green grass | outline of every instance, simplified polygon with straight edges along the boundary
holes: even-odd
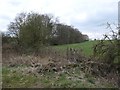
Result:
[[[79,70],[81,69],[77,68],[75,70],[71,69],[68,70],[69,74],[64,72],[60,74],[59,74],[52,72],[46,72],[42,77],[40,74],[38,75],[37,76],[31,73],[29,74],[24,74],[24,72],[21,72],[21,71],[16,68],[18,67],[11,67],[13,68],[5,66],[2,68],[3,88],[33,88],[31,87],[38,88],[44,88],[42,87],[48,88],[46,87],[51,88],[92,88],[107,87],[107,88],[110,87],[116,87],[110,83],[107,83],[107,84],[103,82],[97,83],[95,82],[100,82],[96,80],[94,76],[91,76],[87,75],[86,77],[86,74]],[[71,72],[75,71],[74,72],[74,73]]]
[[[46,72],[43,76],[39,75],[37,77],[33,74],[32,73],[28,74],[24,74],[24,72],[20,72],[23,70],[20,70],[29,66],[24,66],[18,65],[20,66],[12,67],[8,67],[6,66],[2,67],[2,74],[3,88],[9,87],[16,88],[22,88],[31,87],[35,87],[42,88],[40,87],[57,88],[103,88],[116,87],[110,83],[102,82],[98,81],[94,76],[91,76],[82,72],[79,67],[74,69],[72,68],[68,70],[69,74],[65,73],[65,72],[58,75],[57,73],[51,72]],[[84,54],[87,56],[89,56],[93,54],[92,50],[93,46],[99,41],[87,41],[87,42],[72,44],[63,45],[53,46],[52,47],[64,53],[67,48],[82,49]],[[22,68],[20,69],[18,71],[18,68]],[[73,72],[74,70],[74,74]]]
[[[29,86],[34,85],[37,80],[37,78],[35,76],[31,75],[22,75],[24,74],[20,72],[15,70],[15,69],[7,67],[3,67],[2,70],[2,74],[3,84],[3,88],[6,87],[14,88],[21,87],[19,88],[26,87],[31,87]]]
[[[64,51],[68,48],[81,49],[82,49],[84,55],[85,54],[87,56],[88,56],[92,55],[93,51],[93,47],[96,43],[97,44],[98,41],[85,41],[87,42],[73,44],[69,44],[63,45],[53,46],[53,49],[54,47],[57,51],[58,50],[62,52],[66,52]]]

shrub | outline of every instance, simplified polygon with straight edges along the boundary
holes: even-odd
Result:
[[[119,64],[120,64],[120,40],[118,38],[114,39],[111,40],[108,35],[107,36],[106,34],[104,39],[99,41],[99,43],[94,46],[94,55],[95,57],[103,62],[110,64],[116,64],[114,63]],[[106,38],[109,38],[109,40],[106,40]]]

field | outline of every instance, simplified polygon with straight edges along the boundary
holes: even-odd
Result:
[[[84,55],[89,56],[93,54],[93,47],[96,43],[97,44],[98,41],[85,41],[87,42],[73,44],[62,45],[54,46],[52,47],[62,52],[66,52],[64,51],[68,48],[81,49],[82,49],[83,54],[86,54]]]
[[[2,85],[5,89],[6,87],[17,88],[48,88],[46,87],[53,88],[114,88],[118,86],[114,83],[114,80],[108,81],[107,79],[100,77],[96,77],[87,72],[82,71],[81,68],[82,67],[80,63],[74,64],[68,64],[67,60],[63,58],[60,58],[58,57],[51,60],[51,57],[43,57],[31,55],[24,55],[20,56],[16,55],[9,55],[11,56],[4,58],[3,56],[3,66],[2,71],[3,85]],[[92,50],[93,46],[99,41],[89,41],[85,42],[76,44],[60,45],[56,46],[49,46],[63,53],[67,51],[65,50],[68,48],[80,49],[81,48],[83,52],[86,56],[88,56],[92,55]],[[35,65],[35,63],[34,64],[34,66],[31,66],[31,61],[33,62],[37,62],[39,65]],[[53,60],[57,60],[58,58],[58,62]],[[65,67],[61,69],[60,67]],[[41,67],[41,63],[42,65],[42,69]]]

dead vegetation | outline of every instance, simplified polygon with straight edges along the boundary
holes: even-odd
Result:
[[[105,78],[105,80],[111,83],[116,87],[120,86],[119,85],[119,78],[118,80],[119,74],[114,70],[116,70],[116,66],[110,66],[109,64],[101,63],[98,61],[94,60],[94,58],[90,57],[89,58],[84,56],[81,51],[81,48],[80,50],[72,49],[74,48],[69,48],[66,50],[66,54],[63,54],[58,51],[53,49],[54,48],[48,48],[42,49],[36,53],[37,52],[30,54],[22,54],[18,52],[16,53],[12,48],[12,51],[10,47],[10,49],[4,49],[3,47],[3,66],[14,67],[19,67],[17,66],[23,67],[25,66],[26,68],[21,69],[24,74],[34,74],[36,76],[41,75],[45,75],[45,73],[50,72],[58,73],[58,74],[62,72],[65,73],[69,74],[68,75],[75,72],[76,68],[79,68],[80,71],[84,72],[84,73],[89,75],[93,75],[98,78]],[[70,72],[68,71],[72,69],[74,71]]]

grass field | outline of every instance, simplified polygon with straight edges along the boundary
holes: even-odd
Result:
[[[87,56],[89,56],[93,54],[93,47],[96,43],[97,44],[98,41],[85,41],[87,42],[73,44],[69,44],[63,45],[54,46],[52,47],[62,52],[66,52],[64,51],[68,48],[81,49],[82,49],[84,55],[85,54]]]
[[[114,88],[117,86],[112,83],[113,82],[108,82],[107,79],[99,77],[97,77],[97,78],[88,73],[82,72],[84,71],[80,70],[82,68],[80,67],[73,68],[71,67],[70,69],[66,69],[62,71],[57,72],[57,73],[53,71],[42,73],[38,73],[33,71],[34,72],[28,72],[33,70],[30,67],[32,66],[27,66],[26,64],[21,66],[20,65],[14,66],[13,67],[7,66],[3,66],[2,69],[2,79],[3,85],[2,83],[3,88],[9,87],[10,88]],[[67,48],[82,49],[83,53],[87,56],[93,55],[91,54],[93,53],[92,49],[95,44],[97,44],[98,41],[85,41],[87,42],[72,44],[63,45],[51,46],[51,47],[59,51],[64,53]],[[46,59],[28,55],[24,55],[22,56],[14,56],[16,57],[12,58],[13,62],[15,60],[28,60],[28,61],[32,59],[33,60],[42,60],[42,64],[47,61],[48,64],[48,58]],[[62,62],[63,64],[63,61]]]

